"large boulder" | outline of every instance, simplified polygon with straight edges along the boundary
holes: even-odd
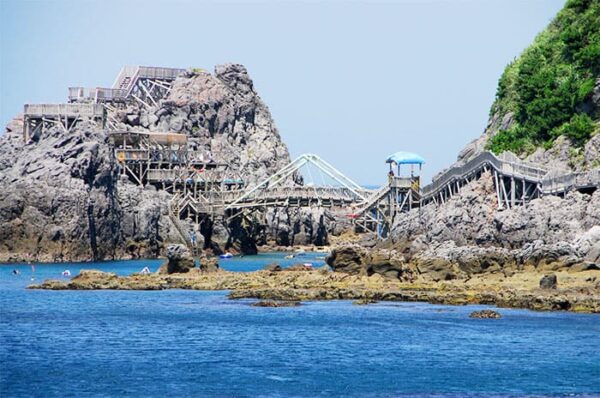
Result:
[[[594,246],[590,249],[585,258],[586,261],[595,265],[600,266],[600,241],[596,242]]]
[[[497,272],[507,269],[514,268],[516,264],[514,252],[510,250],[496,247],[481,247],[472,245],[460,246],[456,245],[453,241],[447,241],[439,244],[432,244],[426,249],[412,258],[412,262],[417,266],[419,273],[434,281],[455,279],[461,277],[468,277],[472,275],[487,272]]]
[[[389,278],[408,280],[413,280],[416,270],[409,264],[405,261],[403,256],[398,251],[394,250],[380,249],[368,250],[356,244],[348,244],[335,247],[326,259],[327,264],[331,267],[333,271],[346,273],[353,275],[363,275],[370,276],[376,274]]]
[[[214,257],[202,257],[200,260],[200,270],[204,272],[215,272],[220,270],[219,265],[218,258]]]
[[[367,253],[364,248],[358,245],[346,245],[334,248],[333,248],[326,259],[326,263],[331,267],[333,271],[346,273],[354,275],[366,273]]]
[[[541,278],[539,284],[540,288],[545,289],[556,289],[557,285],[557,276],[554,274],[548,274],[550,275],[546,275]]]
[[[191,253],[187,247],[183,245],[179,244],[175,244],[167,246],[166,253],[167,260],[166,265],[166,274],[181,273],[186,273],[195,267],[195,262],[193,257]]]

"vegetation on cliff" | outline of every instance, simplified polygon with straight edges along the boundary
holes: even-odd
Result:
[[[518,58],[508,65],[499,81],[496,98],[490,113],[503,116],[512,113],[513,122],[508,129],[502,130],[488,141],[488,148],[497,153],[508,150],[518,153],[530,153],[537,147],[543,146],[548,149],[559,136],[567,136],[575,146],[583,146],[598,129],[599,112],[592,99],[596,82],[600,73],[600,0],[569,0],[553,21]]]

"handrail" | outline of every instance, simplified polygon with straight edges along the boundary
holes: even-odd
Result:
[[[571,189],[578,189],[592,187],[600,187],[600,168],[582,172],[575,172],[558,176],[545,178],[541,180],[542,192],[549,194],[565,191]]]
[[[102,117],[105,111],[103,105],[93,104],[24,104],[24,113],[26,116],[33,115],[61,115],[84,116],[97,116]]]
[[[488,151],[480,154],[466,163],[460,166],[455,166],[449,169],[433,182],[422,189],[423,198],[425,199],[436,194],[438,190],[444,187],[451,181],[457,179],[461,179],[475,171],[486,164],[498,171],[516,177],[523,178],[540,182],[542,178],[546,175],[547,170],[524,162],[520,162],[505,160],[509,157],[504,154],[499,157]]]
[[[533,164],[522,161],[517,161],[518,158],[514,155],[509,153],[504,153],[499,156],[487,151],[480,154],[463,165],[452,167],[431,183],[422,189],[423,199],[428,199],[435,195],[452,181],[462,179],[487,164],[492,168],[501,173],[508,176],[522,178],[538,183],[541,187],[542,193],[551,194],[568,190],[573,188],[577,189],[589,187],[600,187],[600,169],[596,169],[584,172],[575,172],[549,177],[546,169]]]

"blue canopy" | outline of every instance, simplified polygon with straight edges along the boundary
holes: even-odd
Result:
[[[426,162],[422,157],[414,153],[406,152],[400,151],[402,152],[397,152],[391,155],[386,159],[386,163],[395,163],[396,165],[407,164],[417,164],[421,165]]]

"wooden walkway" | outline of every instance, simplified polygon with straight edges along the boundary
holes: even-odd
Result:
[[[600,169],[595,169],[590,171],[578,173],[568,173],[556,176],[547,176],[548,172],[546,168],[519,160],[515,155],[508,153],[497,156],[490,152],[484,152],[463,165],[451,168],[446,171],[431,183],[421,190],[423,204],[433,203],[443,203],[449,199],[468,183],[481,177],[484,172],[489,172],[493,175],[497,201],[500,208],[508,208],[518,205],[525,205],[528,201],[546,195],[562,195],[571,190],[582,190],[597,189],[600,185]]]

